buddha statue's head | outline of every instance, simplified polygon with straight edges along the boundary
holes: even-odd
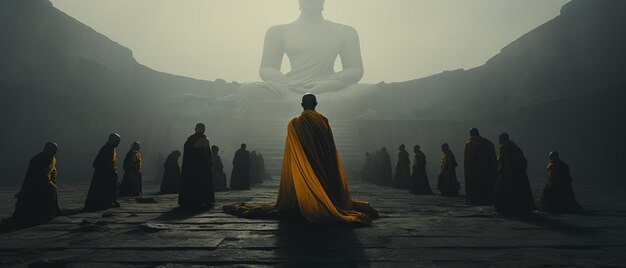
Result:
[[[300,10],[305,11],[322,11],[324,10],[324,6],[325,0],[299,0],[300,6]]]

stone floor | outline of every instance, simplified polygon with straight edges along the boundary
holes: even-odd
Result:
[[[245,266],[355,267],[626,267],[626,200],[623,189],[611,189],[577,186],[577,195],[587,212],[575,215],[552,215],[539,213],[531,220],[506,219],[497,216],[491,207],[474,207],[465,205],[463,199],[438,196],[415,196],[401,190],[370,185],[355,181],[350,183],[354,197],[371,202],[381,213],[381,217],[368,227],[354,228],[339,225],[327,226],[314,226],[304,222],[242,219],[221,213],[221,205],[237,202],[271,203],[275,199],[278,182],[272,181],[249,191],[217,193],[218,204],[215,209],[194,214],[183,213],[176,210],[176,195],[149,195],[159,203],[139,203],[133,199],[121,199],[121,207],[97,213],[76,213],[83,203],[87,185],[66,186],[61,193],[62,207],[68,215],[57,218],[48,224],[0,234],[0,266],[21,266],[43,260],[63,260],[72,267],[181,266]],[[0,216],[5,217],[12,213],[14,188],[0,188]],[[145,192],[156,192],[157,188],[151,185]],[[541,185],[534,185],[536,199]]]

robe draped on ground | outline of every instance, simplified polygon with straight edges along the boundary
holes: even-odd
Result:
[[[415,153],[413,166],[412,167],[412,173],[410,179],[410,185],[411,193],[418,194],[433,194],[428,178],[425,167],[427,162],[426,163],[426,158],[424,152],[419,151]]]
[[[141,196],[143,192],[142,191],[142,160],[140,152],[136,150],[131,149],[126,155],[124,161],[123,168],[125,172],[122,181],[120,185],[120,196]]]
[[[408,152],[405,150],[403,150],[398,153],[398,158],[394,176],[394,187],[401,189],[409,189],[410,171],[411,167],[410,166],[410,161]]]
[[[42,223],[51,219],[60,214],[58,198],[57,179],[56,158],[53,156],[49,156],[44,153],[39,153],[31,159],[25,178],[18,196],[13,217],[17,222],[27,224],[35,224]]]
[[[444,152],[441,163],[440,173],[438,177],[438,189],[442,195],[451,196],[457,196],[460,188],[460,185],[457,179],[456,172],[457,163],[454,154],[450,151]]]
[[[224,166],[220,155],[214,153],[212,158],[213,162],[212,167],[213,180],[214,190],[217,191],[224,191],[228,190],[227,184],[227,180],[226,175],[224,171]]]
[[[164,168],[162,181],[160,190],[162,194],[175,194],[179,193],[180,189],[181,179],[181,170],[178,159],[177,155],[173,153],[167,157],[163,166]]]
[[[245,190],[250,189],[250,175],[251,161],[250,154],[247,150],[243,149],[239,149],[235,154],[233,161],[233,169],[231,175],[230,186],[231,190]]]
[[[489,205],[493,204],[493,196],[497,174],[497,160],[494,145],[488,139],[478,136],[470,138],[465,144],[464,167],[465,179],[466,199],[469,204],[484,205]]]
[[[550,160],[547,167],[547,172],[546,183],[543,190],[541,198],[537,206],[537,209],[554,212],[576,212],[582,210],[582,209],[578,202],[576,201],[572,185],[572,179],[569,167],[566,163],[559,159],[560,160]]]
[[[514,143],[510,141],[500,146],[498,158],[498,179],[496,183],[494,199],[494,203],[496,211],[501,214],[507,216],[522,216],[531,214],[535,206],[528,178],[527,171],[528,162],[524,156],[522,150]]]
[[[215,201],[211,169],[212,165],[212,155],[209,141],[205,135],[197,133],[190,136],[185,143],[184,146],[181,183],[178,202],[181,207],[196,208],[205,205],[212,205]]]
[[[224,212],[235,215],[250,218],[277,218],[295,215],[300,215],[312,223],[320,224],[341,222],[345,223],[368,224],[379,215],[367,202],[363,202],[352,199],[348,187],[343,167],[339,159],[331,129],[326,118],[317,112],[310,110],[305,110],[302,114],[289,122],[282,167],[280,186],[277,200],[274,205],[255,205],[237,204],[224,206]]]
[[[84,207],[84,210],[89,211],[94,211],[106,209],[114,206],[117,202],[117,190],[118,182],[117,165],[116,150],[113,146],[106,144],[100,150],[93,163],[94,172]]]

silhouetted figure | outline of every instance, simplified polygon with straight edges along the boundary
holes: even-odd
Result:
[[[460,188],[460,184],[457,180],[456,171],[457,163],[454,155],[449,148],[449,144],[445,143],[441,146],[443,154],[441,165],[440,173],[438,177],[438,189],[442,195],[449,196],[457,196]]]
[[[196,124],[195,133],[188,138],[184,145],[181,184],[178,202],[181,207],[186,208],[200,208],[204,206],[211,206],[215,201],[211,169],[212,165],[212,155],[209,141],[205,134],[205,125],[201,123]]]
[[[420,145],[415,145],[413,150],[414,154],[414,160],[412,168],[412,173],[410,179],[410,185],[411,193],[424,195],[428,195],[433,194],[427,175],[425,167],[427,163],[425,154],[421,150]]]
[[[577,212],[583,210],[577,201],[576,201],[572,185],[572,178],[569,167],[566,163],[561,160],[558,152],[555,151],[550,153],[547,168],[547,172],[546,183],[543,190],[541,198],[537,206],[538,209],[557,213]]]
[[[241,144],[240,149],[236,152],[232,163],[233,165],[233,169],[231,175],[230,186],[231,190],[245,190],[250,189],[250,174],[251,162],[250,153],[246,149],[246,144]]]
[[[389,186],[393,185],[393,177],[392,166],[390,156],[385,146],[376,153],[374,160],[375,164],[374,175],[375,176],[374,181],[376,184],[384,186]]]
[[[312,94],[307,94],[302,99],[303,112],[289,122],[287,138],[285,147],[279,192],[276,203],[272,205],[261,205],[237,204],[224,206],[224,212],[244,217],[274,218],[300,215],[311,223],[319,224],[340,223],[369,224],[372,219],[377,217],[378,213],[366,202],[362,202],[352,199],[348,187],[343,167],[339,158],[330,126],[327,118],[314,110],[317,104],[316,97]]]
[[[58,198],[56,158],[55,156],[58,150],[58,146],[54,142],[49,142],[45,144],[43,151],[32,157],[20,191],[16,196],[17,200],[13,217],[16,223],[20,225],[30,225],[39,224],[50,220],[60,214]]]
[[[497,212],[505,216],[525,216],[531,214],[534,207],[534,202],[527,174],[527,168],[528,164],[527,160],[524,156],[523,152],[514,142],[510,141],[508,133],[502,133],[499,137],[500,145],[498,157],[498,178],[495,189],[494,204]]]
[[[479,130],[473,127],[470,131],[470,138],[465,144],[464,168],[465,178],[466,200],[467,204],[482,205],[493,205],[493,196],[497,174],[497,160],[494,145],[487,139],[479,135]]]
[[[250,177],[251,183],[258,184],[263,182],[264,173],[261,173],[261,169],[260,164],[257,153],[256,151],[252,151],[250,157]]]
[[[97,211],[119,206],[117,199],[117,190],[118,182],[117,165],[116,148],[120,142],[120,136],[115,133],[109,135],[108,141],[100,150],[93,163],[94,173],[84,207],[84,211]]]
[[[394,179],[394,187],[401,189],[409,189],[410,171],[411,167],[410,166],[410,160],[409,155],[405,148],[405,144],[401,144],[399,148],[397,163],[395,170]]]
[[[181,180],[182,175],[180,166],[179,159],[182,154],[180,151],[177,150],[170,153],[165,161],[163,165],[164,168],[162,181],[160,191],[161,189],[161,194],[178,194],[180,190]]]
[[[214,145],[210,148],[213,154],[212,159],[212,168],[214,191],[225,191],[229,190],[227,186],[227,178],[224,172],[224,167],[223,163],[219,154],[219,147]]]
[[[365,161],[361,171],[361,180],[364,181],[368,182],[372,182],[372,173],[373,169],[372,168],[373,164],[372,155],[370,152],[366,152],[365,155]]]
[[[126,155],[124,161],[123,168],[125,172],[122,181],[120,185],[120,196],[141,196],[143,192],[142,191],[142,158],[140,152],[141,144],[136,140],[131,146],[130,150]]]
[[[259,173],[263,176],[263,180],[272,180],[271,175],[267,170],[265,165],[265,161],[264,157],[262,153],[259,153],[257,157],[257,158],[259,165]]]

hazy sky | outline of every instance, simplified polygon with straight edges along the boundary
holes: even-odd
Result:
[[[327,0],[324,14],[328,20],[354,26],[360,34],[365,71],[363,82],[404,81],[459,68],[467,69],[481,65],[505,46],[524,34],[558,15],[561,7],[568,0]],[[299,15],[298,0],[53,0],[54,6],[112,39],[132,50],[136,59],[141,63],[156,70],[202,79],[213,80],[218,78],[243,82],[260,80],[258,71],[265,32],[270,26],[293,21]]]

